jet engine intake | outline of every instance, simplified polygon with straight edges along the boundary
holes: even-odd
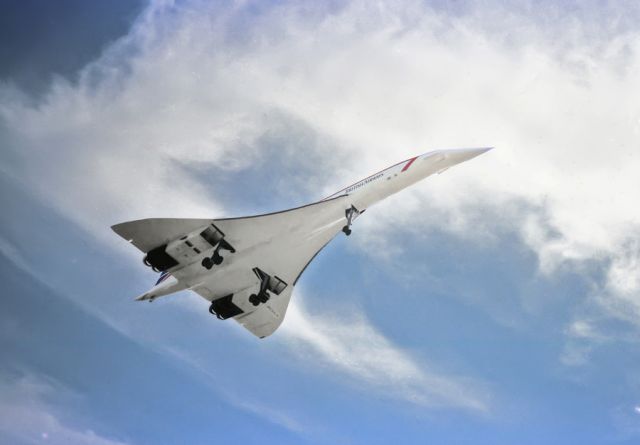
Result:
[[[144,264],[150,267],[157,272],[163,272],[177,265],[179,261],[177,261],[166,252],[166,246],[168,245],[164,244],[149,251],[143,259]]]
[[[218,319],[224,320],[244,313],[244,311],[232,302],[233,294],[228,295],[223,297],[212,301],[209,310],[210,313],[217,316]]]

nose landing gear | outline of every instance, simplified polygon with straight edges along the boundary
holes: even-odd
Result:
[[[352,232],[351,228],[349,227],[353,224],[352,223],[362,212],[355,208],[355,206],[351,205],[351,207],[345,210],[345,214],[347,221],[347,223],[342,229],[346,236],[349,236]]]

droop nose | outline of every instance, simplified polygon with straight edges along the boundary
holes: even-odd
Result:
[[[425,164],[430,169],[436,168],[436,171],[441,172],[453,166],[474,158],[492,149],[494,147],[484,147],[480,148],[450,149],[439,150],[427,153],[419,157],[426,161]]]
[[[481,148],[450,149],[442,150],[423,155],[426,158],[435,159],[442,163],[448,167],[461,163],[474,158],[492,149],[494,147],[485,147]]]
[[[474,158],[492,149],[494,147],[485,147],[481,148],[459,149],[447,150],[445,151],[446,157],[455,163],[460,163]]]

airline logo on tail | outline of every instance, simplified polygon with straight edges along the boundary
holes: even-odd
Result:
[[[156,285],[160,284],[162,282],[167,279],[170,275],[171,274],[166,271],[163,271],[155,284]]]

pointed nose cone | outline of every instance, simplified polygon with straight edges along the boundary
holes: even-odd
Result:
[[[482,148],[476,148],[464,149],[450,150],[449,153],[452,159],[456,159],[459,162],[463,162],[474,158],[492,149],[494,147],[486,147]]]
[[[475,153],[473,156],[474,157],[489,151],[493,149],[495,147],[484,147],[480,148],[473,148],[468,150]]]
[[[447,150],[443,150],[442,154],[444,155],[446,166],[451,166],[467,161],[476,157],[492,149],[494,147],[484,147],[482,148],[456,149]]]

